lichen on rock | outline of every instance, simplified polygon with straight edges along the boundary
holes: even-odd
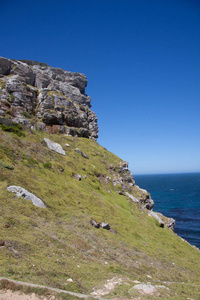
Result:
[[[65,133],[70,135],[84,137],[96,140],[98,137],[98,132],[97,117],[95,113],[90,110],[91,104],[91,98],[85,94],[85,89],[87,85],[87,79],[85,75],[80,73],[66,71],[58,68],[54,68],[42,63],[26,60],[14,60],[0,57],[0,74],[1,78],[0,93],[0,117],[10,116],[15,122],[28,126],[26,127],[37,129],[37,126],[33,126],[30,119],[32,117],[40,123],[45,124],[39,128],[54,133],[54,132]],[[54,131],[50,130],[54,125]]]

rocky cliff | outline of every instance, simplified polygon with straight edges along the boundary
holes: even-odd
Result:
[[[90,110],[91,104],[91,98],[85,94],[85,88],[87,85],[87,80],[85,75],[80,73],[74,73],[57,68],[54,68],[42,63],[26,60],[16,60],[0,57],[0,116],[9,119],[33,129],[38,129],[54,133],[58,132],[68,134],[74,136],[85,137],[96,140],[98,137],[98,127],[96,114]]]
[[[50,133],[64,133],[69,136],[84,137],[96,140],[98,137],[98,127],[96,114],[90,110],[91,98],[85,94],[85,88],[87,85],[87,80],[85,75],[80,73],[74,73],[57,68],[50,67],[46,64],[28,60],[16,60],[0,57],[0,126],[8,126],[7,131],[12,127],[14,122],[34,130],[41,130]],[[139,188],[134,181],[127,162],[121,161],[118,166],[110,165],[108,170],[111,176],[106,176],[100,172],[97,172],[98,179],[107,183],[111,180],[113,185],[120,195],[124,195],[133,202],[138,203],[145,209],[152,210],[154,203],[149,193],[145,190]],[[164,223],[169,227],[174,227],[174,220],[168,219]],[[159,223],[164,224],[162,220],[157,216]]]
[[[154,203],[149,193],[136,185],[126,162],[99,145],[96,141],[98,129],[95,114],[90,111],[90,99],[84,92],[87,81],[83,74],[68,72],[31,61],[17,61],[1,58],[0,71],[1,75],[0,84],[1,113],[0,118],[0,205],[1,224],[0,229],[0,275],[0,290],[6,288],[18,289],[20,284],[37,288],[44,288],[67,294],[67,299],[83,298],[100,299],[105,296],[112,299],[199,299],[200,273],[198,266],[200,262],[199,252],[173,232],[174,220],[152,211]],[[60,299],[59,295],[53,299]]]

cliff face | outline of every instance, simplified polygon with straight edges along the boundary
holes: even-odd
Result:
[[[91,98],[85,94],[85,88],[87,85],[87,80],[85,75],[80,73],[74,73],[57,68],[51,67],[45,64],[27,60],[17,61],[0,57],[0,116],[10,118],[14,121],[33,129],[39,129],[53,133],[59,132],[71,135],[90,138],[96,140],[98,137],[98,127],[96,114],[90,110]]]

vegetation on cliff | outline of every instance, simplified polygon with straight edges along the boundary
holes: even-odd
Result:
[[[136,203],[123,192],[123,184],[129,190],[129,194],[138,199],[142,199],[144,191],[139,189],[135,184],[129,185],[128,181],[120,182],[119,178],[126,180],[125,174],[120,173],[123,161],[93,140],[39,131],[25,130],[23,135],[18,136],[13,132],[8,132],[0,129],[0,182],[1,218],[0,235],[1,239],[0,256],[0,275],[4,277],[63,289],[95,296],[102,295],[101,297],[127,299],[141,296],[141,291],[133,288],[137,283],[150,284],[155,287],[155,291],[150,294],[142,294],[142,299],[156,299],[160,297],[167,299],[198,299],[200,287],[200,253],[193,247],[176,235],[173,231],[166,227],[160,227],[157,220],[149,216],[146,208],[141,203]],[[21,186],[41,199],[45,204],[46,208],[37,207],[22,197],[18,197],[6,189],[11,185]],[[44,137],[60,144],[65,151],[66,155],[62,155],[50,150],[44,142]],[[91,219],[100,222],[109,223],[111,229],[96,228],[90,224]],[[106,283],[116,282],[113,287],[106,296]]]

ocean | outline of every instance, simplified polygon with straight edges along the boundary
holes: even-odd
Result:
[[[136,185],[147,190],[151,195],[151,197],[155,202],[153,210],[156,212],[160,212],[164,215],[168,217],[174,218],[176,221],[175,228],[175,232],[180,236],[186,240],[191,244],[194,245],[200,249],[200,173],[187,173],[185,174],[172,174],[150,175],[135,175],[134,178]]]

